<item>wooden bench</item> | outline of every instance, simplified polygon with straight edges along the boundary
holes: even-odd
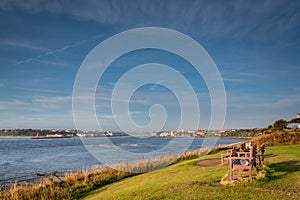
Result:
[[[229,163],[229,158],[233,156],[236,156],[237,155],[237,151],[234,149],[230,149],[232,150],[227,150],[227,153],[225,154],[221,154],[221,165],[224,165],[225,161],[228,163]]]
[[[265,149],[264,148],[264,144],[260,145],[260,147],[256,155],[256,160],[257,164],[262,165],[264,161],[264,155]]]
[[[230,178],[232,181],[233,177],[233,170],[236,169],[247,169],[249,172],[249,177],[252,181],[252,171],[255,170],[256,172],[256,146],[255,144],[251,144],[249,152],[237,152],[237,156],[233,156],[229,157],[230,171]]]

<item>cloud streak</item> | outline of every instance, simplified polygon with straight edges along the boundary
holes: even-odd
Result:
[[[16,47],[19,48],[23,48],[31,50],[45,51],[49,51],[49,49],[36,45],[34,45],[34,44],[23,41],[17,40],[9,40],[1,42],[4,43],[10,46]]]
[[[29,95],[31,95],[33,94],[29,92],[41,93],[56,94],[68,94],[65,92],[56,90],[44,89],[38,89],[27,87],[11,86],[4,83],[0,83],[0,88],[7,90],[14,90],[25,91],[29,93]],[[41,80],[32,80],[38,82]],[[24,97],[23,94],[22,97]]]
[[[78,56],[86,53],[86,47],[103,37],[94,33],[100,30],[106,38],[117,32],[132,28],[144,26],[159,26],[174,29],[189,35],[205,46],[220,65],[220,70],[224,76],[229,95],[229,116],[234,116],[229,123],[236,125],[251,123],[258,124],[273,116],[290,115],[298,110],[300,97],[292,94],[300,91],[297,76],[299,59],[297,55],[300,38],[297,34],[300,26],[300,2],[272,0],[246,2],[242,1],[222,1],[194,0],[186,1],[142,0],[138,1],[94,0],[89,1],[31,0],[27,1],[15,0],[1,0],[0,9],[11,21],[4,19],[0,20],[6,29],[1,36],[8,39],[0,39],[1,61],[0,86],[2,97],[0,103],[2,126],[8,121],[4,118],[12,116],[24,116],[18,118],[21,124],[28,126],[21,121],[27,118],[26,122],[33,124],[37,121],[41,124],[53,124],[50,117],[59,127],[64,120],[59,121],[54,117],[65,113],[69,121],[71,106],[71,87],[79,61]],[[146,112],[148,107],[156,103],[161,103],[172,111],[178,108],[178,103],[174,95],[165,93],[158,85],[164,82],[158,82],[150,87],[150,91],[141,89],[129,100],[133,115]],[[113,87],[106,88],[98,87],[96,95],[96,108],[100,118],[109,121],[112,117],[109,109],[111,105],[110,98]],[[120,67],[107,72],[107,81],[115,81],[121,71],[132,64],[125,59],[115,63]],[[200,91],[206,91],[189,70],[185,70],[184,65],[178,67],[179,73],[191,78],[191,83],[197,83]],[[210,98],[209,94],[202,95],[198,95],[201,108],[204,113],[209,112],[210,104]],[[74,42],[72,34],[88,39]],[[161,59],[153,54],[143,60]],[[90,96],[82,96],[77,98],[93,100]],[[33,34],[32,30],[41,30],[41,34]],[[102,78],[104,87],[108,82]],[[51,44],[45,40],[51,37]],[[131,60],[138,60],[139,54]],[[123,99],[116,99],[116,102],[123,102]],[[66,44],[66,37],[71,36]],[[57,87],[59,91],[50,90]],[[92,67],[100,67],[99,63]],[[281,93],[287,95],[282,98]],[[92,34],[97,36],[89,38]],[[27,29],[23,31],[25,25]]]
[[[67,45],[59,49],[54,50],[46,52],[46,53],[38,55],[38,56],[33,57],[22,60],[17,62],[16,65],[24,64],[27,63],[32,62],[44,57],[58,53],[62,52],[71,48],[73,48],[85,43],[95,40],[103,36],[102,34],[100,35],[94,36],[88,39],[75,42],[69,45]]]
[[[263,34],[267,33],[271,35],[278,32],[283,33],[287,30],[291,30],[299,25],[299,13],[300,5],[294,1],[289,1],[271,0],[246,2],[240,1],[207,1],[203,0],[185,1],[176,1],[176,3],[169,1],[145,1],[147,0],[134,1],[103,0],[101,1],[94,0],[86,2],[75,0],[70,3],[63,2],[58,0],[51,1],[43,0],[33,0],[29,1],[13,0],[11,1],[5,0],[0,3],[1,10],[9,10],[20,9],[32,14],[47,12],[54,15],[69,15],[79,20],[94,21],[104,24],[122,24],[126,26],[138,26],[142,23],[147,26],[155,25],[180,28],[185,27],[186,30],[197,30],[199,33],[207,35],[211,34],[220,35],[226,35],[234,38],[243,35],[250,35],[255,34],[256,40],[258,34]],[[197,29],[193,26],[185,26],[188,24],[195,24]],[[290,13],[287,15],[283,14]]]

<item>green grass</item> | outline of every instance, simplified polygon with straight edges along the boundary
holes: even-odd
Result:
[[[300,199],[300,145],[285,145],[277,146],[267,147],[265,152],[266,156],[265,160],[266,166],[266,176],[259,180],[236,183],[230,186],[223,186],[219,184],[220,180],[229,172],[229,166],[196,166],[195,163],[202,159],[211,159],[220,157],[219,153],[205,156],[204,158],[199,158],[178,163],[165,168],[125,179],[100,188],[89,193],[83,198],[87,200],[98,199],[267,199]]]
[[[78,199],[93,189],[101,187],[128,177],[137,175],[146,171],[151,171],[168,165],[199,157],[199,155],[205,154],[210,150],[206,149],[199,149],[176,156],[172,155],[164,156],[150,160],[140,160],[135,163],[131,163],[114,166],[116,168],[102,168],[89,171],[83,171],[67,173],[62,177],[47,177],[41,180],[38,180],[31,184],[15,184],[9,187],[0,188],[0,200],[21,200],[25,199],[36,200],[50,200],[56,199],[61,200],[74,199]]]
[[[228,166],[212,166],[202,167],[194,165],[200,160],[211,159],[220,159],[220,149],[225,149],[230,147],[217,148],[208,155],[201,158],[197,156],[207,153],[207,150],[196,150],[192,152],[188,152],[178,157],[171,155],[152,160],[142,160],[136,163],[116,166],[119,170],[111,168],[96,169],[91,171],[84,171],[64,174],[66,175],[60,178],[50,177],[32,184],[13,185],[12,187],[0,188],[0,199],[7,200],[30,199],[34,200],[63,199],[77,199],[81,198],[92,199],[266,199],[300,199],[300,145],[287,145],[266,147],[266,165],[263,170],[266,173],[261,173],[258,181],[236,183],[234,186],[220,186],[220,180],[227,175],[229,171]],[[133,172],[140,172],[156,169],[158,170],[139,175]],[[271,138],[276,138],[276,142],[284,141],[277,136]],[[170,165],[159,170],[158,167]],[[269,137],[260,138],[259,142]]]

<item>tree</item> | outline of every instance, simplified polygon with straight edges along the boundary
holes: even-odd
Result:
[[[269,124],[268,129],[272,129],[273,127],[274,126],[270,125]]]
[[[282,119],[275,121],[273,126],[274,128],[274,129],[278,130],[282,130],[287,127],[287,121]]]

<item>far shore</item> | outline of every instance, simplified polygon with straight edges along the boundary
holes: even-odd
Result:
[[[223,137],[213,136],[208,136],[204,137],[194,137],[197,138],[217,138],[232,139],[251,139],[255,137],[229,137],[231,136],[226,137],[222,136]],[[19,139],[23,138],[26,139],[31,138],[35,138],[35,136],[0,136],[0,139],[4,139],[8,138],[6,139],[13,138],[11,139],[17,138],[21,138]],[[192,138],[190,137],[157,137],[160,138]],[[75,137],[71,137],[69,138],[73,138]],[[81,137],[76,137],[79,138]],[[105,137],[104,135],[103,137]],[[117,137],[116,135],[115,137]]]
[[[2,138],[31,138],[35,136],[0,136],[0,140]]]

